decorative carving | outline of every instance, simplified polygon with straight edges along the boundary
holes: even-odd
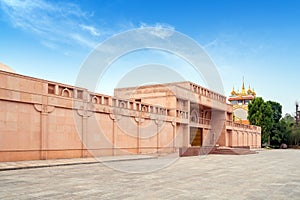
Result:
[[[171,123],[173,127],[176,125],[176,118],[173,118],[173,119]]]
[[[154,121],[157,126],[161,126],[164,122],[164,121],[161,116],[157,116],[155,120],[154,118]]]
[[[86,102],[82,104],[82,106],[81,104],[77,110],[78,115],[82,116],[83,117],[88,117],[92,116],[93,112],[92,111],[93,109],[91,108],[93,108],[91,103],[88,103]]]
[[[194,109],[191,111],[191,117],[190,115],[191,122],[193,122],[198,123],[199,121],[199,114],[198,110]]]
[[[120,101],[119,106],[121,108],[127,108],[127,104],[123,101]]]
[[[148,112],[148,107],[146,106],[142,106],[142,112]]]
[[[99,102],[100,102],[98,97],[97,96],[93,96],[91,99],[91,102],[95,104],[99,104]]]
[[[111,119],[115,121],[119,121],[124,113],[124,109],[122,108],[115,108],[111,109],[111,111],[109,115]]]
[[[120,120],[122,116],[120,115],[115,114],[111,113],[110,112],[109,116],[112,120],[117,121],[119,121]]]
[[[62,90],[62,96],[65,97],[71,97],[71,93],[69,89],[67,88],[66,88]]]
[[[143,117],[143,112],[137,112],[135,116],[135,121],[139,124],[143,123],[145,120],[144,115]]]
[[[34,104],[35,111],[36,109],[37,111],[42,113],[43,114],[47,114],[53,112],[55,108],[54,106],[50,106],[45,104]]]

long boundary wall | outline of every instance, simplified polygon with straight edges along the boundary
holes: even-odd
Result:
[[[91,92],[86,89],[39,79],[8,72],[0,71],[0,161],[34,160],[41,159],[70,158],[97,156],[170,152],[175,152],[179,147],[188,146],[189,136],[187,132],[189,121],[188,114],[179,116],[176,114],[185,112],[143,103],[119,99],[109,96]],[[235,139],[225,139],[224,145],[233,146]],[[227,136],[233,138],[235,136]]]
[[[176,138],[176,124],[173,117],[167,114],[170,112],[165,108],[121,100],[108,96],[90,92],[85,89],[24,76],[17,74],[0,71],[0,161],[30,160],[41,159],[68,158],[145,153],[172,152],[175,150],[175,144],[180,145],[183,143]]]

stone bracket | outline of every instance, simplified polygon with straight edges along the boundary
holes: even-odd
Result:
[[[139,124],[143,123],[145,120],[144,113],[142,112],[137,112],[135,116],[135,121]]]
[[[93,112],[91,108],[91,104],[89,103],[84,103],[80,105],[79,104],[77,110],[77,114],[80,116],[85,117],[87,118],[92,116]]]
[[[51,106],[44,104],[34,104],[34,106],[35,110],[42,113],[43,114],[48,114],[54,111],[55,107],[56,106]]]

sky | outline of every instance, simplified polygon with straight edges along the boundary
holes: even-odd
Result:
[[[292,0],[245,0],[241,1],[231,0],[188,0],[182,1],[162,0],[109,0],[105,1],[97,0],[82,1],[78,0],[73,1],[21,0],[0,0],[0,62],[12,67],[17,73],[53,81],[74,85],[83,64],[97,45],[121,33],[132,29],[148,27],[165,28],[184,34],[199,44],[215,64],[222,81],[225,95],[229,96],[233,86],[237,89],[241,88],[243,77],[247,89],[250,84],[257,94],[267,100],[279,102],[283,107],[283,114],[287,113],[294,114],[295,101],[300,101],[300,94],[297,83],[300,72],[300,1]],[[205,86],[205,78],[197,75],[189,64],[176,56],[169,53],[153,50],[144,50],[130,53],[113,63],[99,82],[98,92],[112,95],[113,88],[126,79],[126,75],[138,66],[142,69],[149,64],[155,64],[158,70],[161,65],[174,68],[180,80],[188,80]]]

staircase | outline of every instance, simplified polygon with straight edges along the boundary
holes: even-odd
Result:
[[[230,155],[240,155],[255,154],[258,152],[248,149],[250,148],[245,148],[239,147],[241,148],[234,147],[236,148],[224,147],[212,147],[206,146],[208,147],[185,147],[179,148],[179,155],[180,157],[191,156],[195,156],[211,154]]]
[[[210,154],[214,154],[229,155],[244,155],[251,154],[255,154],[258,152],[249,149],[247,148],[236,148],[222,147],[218,147],[220,148],[215,148],[214,150],[210,152]]]

